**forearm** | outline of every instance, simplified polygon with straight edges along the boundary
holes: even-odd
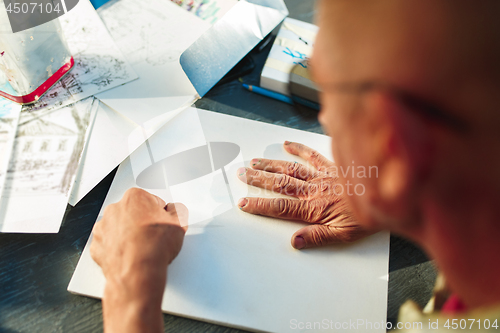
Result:
[[[156,274],[137,274],[132,277],[128,277],[124,279],[109,279],[106,284],[104,295],[102,300],[103,312],[104,330],[109,333],[116,332],[163,332],[163,316],[161,310],[161,305],[165,284],[166,286],[166,270],[164,273],[160,272]]]

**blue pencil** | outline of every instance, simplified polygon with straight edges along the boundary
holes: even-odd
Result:
[[[243,85],[244,88],[252,92],[284,102],[290,104],[298,103],[318,111],[320,110],[319,104],[302,98],[297,96],[294,96],[291,98],[285,95],[275,92],[256,86],[244,84]]]
[[[248,85],[243,83],[243,87],[248,90],[255,93],[281,101],[293,105],[293,102],[291,98],[285,95],[275,92],[256,86]]]

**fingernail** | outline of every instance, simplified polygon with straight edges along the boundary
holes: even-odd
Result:
[[[237,171],[237,172],[239,176],[243,176],[247,171],[247,168],[243,167],[241,169],[240,167]]]
[[[260,159],[252,159],[251,162],[252,166],[256,166],[258,164],[263,160]]]
[[[294,247],[297,249],[301,249],[305,248],[306,244],[306,243],[303,237],[301,236],[296,236],[294,240]]]
[[[291,144],[293,142],[287,141],[285,141],[284,144],[287,145]]]
[[[246,198],[243,198],[239,199],[238,203],[238,207],[241,209],[245,207],[247,205],[248,201],[248,199]]]

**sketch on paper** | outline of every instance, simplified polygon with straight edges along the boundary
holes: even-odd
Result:
[[[134,71],[116,45],[89,1],[80,1],[75,9],[59,19],[70,51],[75,60],[75,64],[72,70],[55,85],[35,104],[24,107],[22,111],[51,110],[74,103],[90,96],[123,84],[138,78]]]
[[[126,63],[109,55],[81,55],[75,57],[75,63],[74,68],[41,98],[37,103],[23,107],[23,111],[35,111],[43,109],[49,111],[74,102],[99,92],[104,91],[114,86],[117,81],[128,81],[129,74]]]
[[[170,1],[154,0],[149,1],[131,0],[121,0],[106,4],[99,10],[99,14],[117,45],[133,66],[144,62],[151,66],[161,66],[178,60],[182,52],[186,49],[208,29],[211,25],[195,16],[188,14]],[[127,18],[126,24],[122,21]]]
[[[0,102],[0,194],[1,194],[12,149],[14,142],[21,107],[9,101],[2,99]]]
[[[20,118],[12,155],[10,160],[5,183],[3,196],[30,196],[56,194],[62,194],[63,200],[66,200],[78,168],[80,157],[85,143],[87,130],[90,120],[92,100],[89,99],[39,116],[22,112]]]
[[[228,4],[228,1],[206,0],[170,0],[189,12],[212,24],[216,23],[231,7],[231,3]]]

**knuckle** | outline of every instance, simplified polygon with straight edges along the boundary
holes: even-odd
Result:
[[[142,189],[138,188],[132,188],[127,191],[122,199],[119,203],[123,208],[128,209],[128,207],[142,207],[144,210],[148,207],[154,206],[158,206],[158,200],[162,200],[161,199],[150,193]]]
[[[311,232],[311,239],[314,245],[318,246],[322,246],[330,243],[331,241],[331,236],[327,228],[317,227],[319,228],[314,228]]]
[[[308,199],[310,195],[309,194],[308,189],[308,185],[306,184],[297,187],[296,192],[297,197],[299,197],[303,199]]]
[[[308,192],[308,198],[312,198],[316,196],[318,192],[318,186],[315,184],[309,184],[307,194]]]
[[[338,170],[336,165],[329,161],[326,161],[329,163],[318,171],[320,171],[326,173],[327,176],[334,178],[334,180],[338,179]]]
[[[97,233],[97,237],[99,237],[102,230],[102,220],[100,221],[95,223],[93,227],[92,232],[94,234],[94,238]]]
[[[275,178],[275,183],[276,189],[280,191],[280,192],[287,191],[287,192],[291,190],[292,190],[292,186],[290,183],[290,177],[285,175],[280,175]]]
[[[361,228],[357,227],[348,227],[337,230],[340,231],[336,234],[336,238],[341,242],[347,243],[355,241],[363,237],[363,231]]]
[[[299,172],[301,168],[301,166],[299,163],[295,162],[288,162],[286,168],[287,168],[286,172],[288,175],[292,175],[295,177]]]
[[[261,198],[259,197],[254,200],[251,200],[255,198],[251,198],[247,199],[249,200],[246,206],[244,207],[248,208],[253,203],[254,208],[258,211],[262,211],[265,206],[264,203],[264,198]]]
[[[308,193],[308,198],[310,199],[318,197],[322,197],[328,194],[331,188],[331,184],[323,179],[318,180],[320,181],[316,181],[308,184],[307,195]]]
[[[262,169],[262,170],[267,171],[272,171],[273,169],[277,168],[276,164],[274,160],[267,160],[263,168]]]
[[[286,217],[294,219],[301,219],[301,206],[299,201],[292,200],[283,198],[277,198],[271,200],[272,211],[273,210],[277,216],[282,217]]]
[[[272,206],[273,208],[272,202],[274,199],[271,200],[271,204],[269,204],[267,200],[264,198],[257,198],[255,201],[250,199],[246,207],[249,208],[252,204],[254,213],[260,214],[262,213],[266,214],[272,211]]]
[[[303,150],[307,147],[304,144],[295,142],[296,143],[292,143],[294,144],[296,149],[299,150]]]
[[[317,161],[319,160],[321,155],[315,150],[311,150],[309,159],[312,161]]]
[[[242,177],[242,180],[248,184],[254,186],[254,183],[258,182],[259,171],[251,169],[249,167]]]
[[[146,198],[150,196],[150,194],[144,190],[139,188],[131,188],[127,190],[124,196],[125,201],[141,199]]]
[[[274,206],[276,210],[279,215],[284,215],[288,213],[289,209],[289,205],[287,201],[281,198],[276,198],[278,199],[273,199],[272,205]]]
[[[312,223],[316,223],[320,221],[323,214],[325,208],[322,202],[318,200],[313,200],[309,201],[304,201],[301,206],[302,218],[305,222]]]
[[[138,195],[144,190],[142,190],[138,188],[132,187],[134,188],[131,188],[126,191],[124,196],[129,197],[133,197]]]
[[[315,174],[316,173],[312,172],[303,166],[301,166],[298,172],[299,178],[304,179],[311,179],[315,178]]]
[[[318,188],[321,193],[323,193],[328,192],[331,186],[331,183],[322,179],[321,179],[318,185]]]
[[[266,180],[271,179],[274,177],[275,177],[275,173],[273,173],[271,167],[267,166],[262,170],[252,170],[251,173],[252,179],[260,183],[266,182]]]
[[[100,259],[98,245],[94,242],[96,241],[92,241],[90,248],[90,254],[93,260],[100,265]]]
[[[117,206],[116,202],[115,204],[110,204],[108,205],[104,208],[103,217],[106,217],[113,214],[113,212],[116,208]],[[104,221],[104,218],[103,219]]]

